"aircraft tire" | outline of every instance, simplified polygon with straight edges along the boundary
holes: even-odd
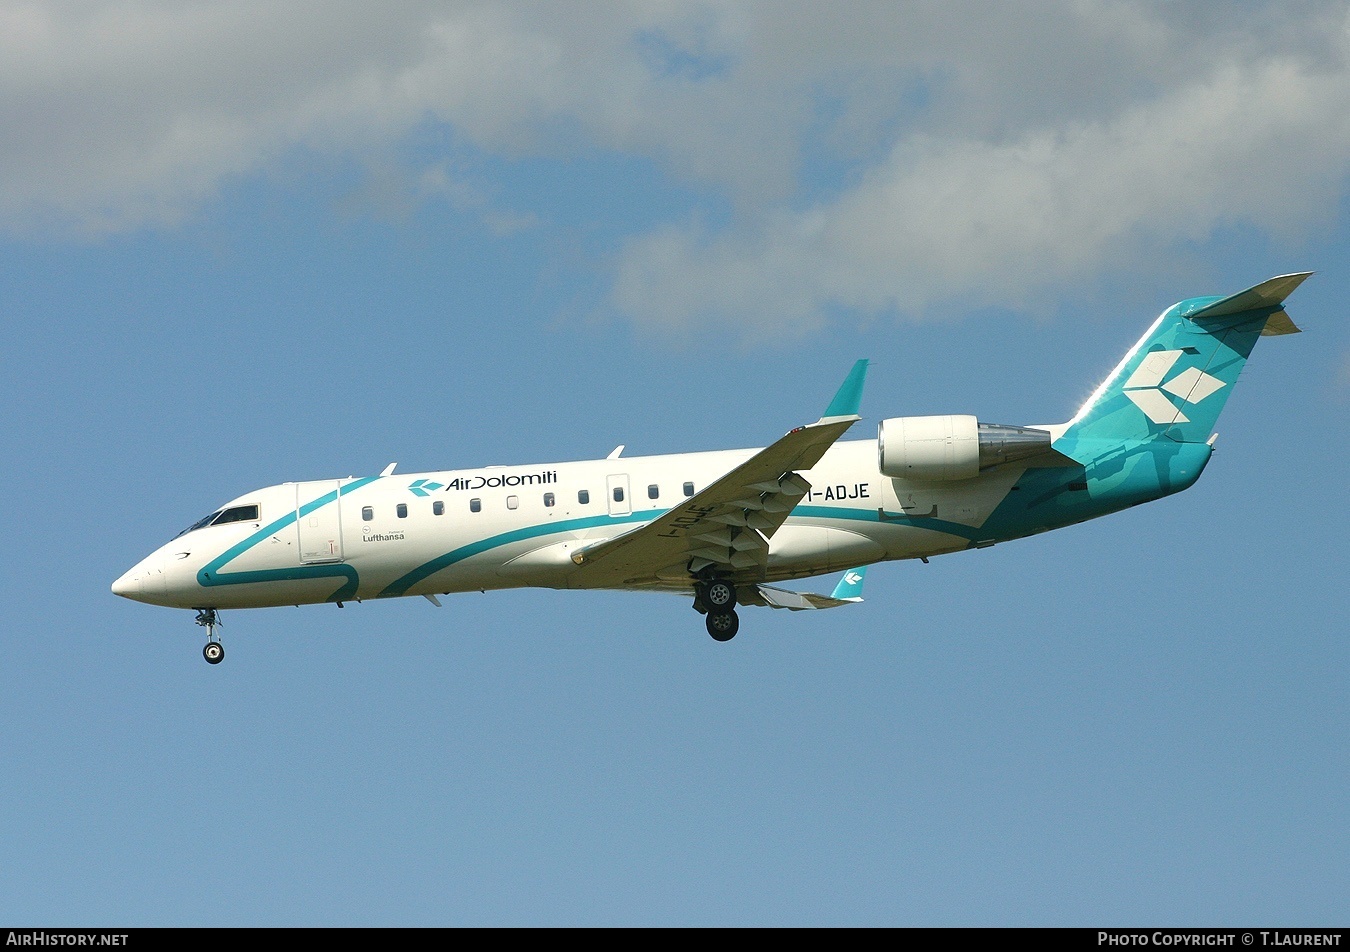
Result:
[[[730,612],[737,605],[737,595],[735,587],[731,582],[719,579],[715,579],[702,586],[702,597],[705,604],[709,606],[710,611],[719,612]]]
[[[219,643],[213,641],[206,644],[203,649],[203,655],[206,661],[211,664],[218,664],[223,660],[224,654],[223,646]]]
[[[706,615],[705,624],[709,634],[717,641],[724,642],[731,640],[739,630],[739,619],[734,609],[724,611],[711,611]]]

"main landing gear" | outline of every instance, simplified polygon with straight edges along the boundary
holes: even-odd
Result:
[[[206,661],[211,664],[218,664],[223,660],[224,652],[222,644],[215,639],[214,629],[221,624],[215,609],[211,608],[199,609],[196,618],[196,624],[206,628],[208,640],[203,649],[203,655]]]
[[[705,616],[705,624],[708,632],[716,641],[723,642],[728,641],[735,636],[739,628],[739,619],[734,609],[737,602],[737,596],[734,584],[727,580],[714,578],[699,582],[695,589],[694,608]]]

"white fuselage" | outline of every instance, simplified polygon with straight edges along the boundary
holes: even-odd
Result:
[[[857,604],[867,564],[977,549],[1096,518],[1182,491],[1197,481],[1212,456],[1214,425],[1258,337],[1298,333],[1281,303],[1309,274],[1281,275],[1229,297],[1193,297],[1165,309],[1067,424],[1028,427],[986,423],[967,413],[881,419],[876,439],[841,441],[857,421],[868,360],[857,360],[817,421],[793,428],[763,448],[566,462],[395,475],[392,464],[380,476],[286,483],[242,495],[156,550],[113,583],[113,593],[150,604],[197,609],[196,623],[208,631],[203,656],[214,665],[224,657],[214,633],[218,610],[385,598],[524,587],[662,591],[686,594],[718,642],[736,636],[739,605],[805,610]],[[843,572],[831,594],[800,592],[769,583]]]
[[[240,496],[221,510],[257,517],[194,528],[156,550],[118,580],[113,591],[140,601],[181,608],[261,607],[530,586],[556,588],[635,588],[689,592],[693,582],[687,574],[633,579],[579,572],[571,557],[577,550],[655,519],[759,451],[748,449],[404,474],[280,484]],[[812,488],[772,538],[763,581],[801,578],[885,560],[925,557],[978,545],[977,530],[1026,468],[1006,465],[959,484],[921,483],[890,479],[879,473],[875,439],[835,443],[806,477]],[[939,516],[928,527],[904,516]]]

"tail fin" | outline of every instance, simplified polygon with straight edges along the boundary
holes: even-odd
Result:
[[[1055,443],[1055,449],[1080,459],[1074,448],[1078,441],[1144,441],[1164,437],[1180,443],[1203,443],[1210,439],[1218,417],[1258,337],[1299,332],[1283,309],[1283,302],[1312,272],[1280,275],[1230,297],[1200,297],[1184,300],[1167,309],[1069,422]]]

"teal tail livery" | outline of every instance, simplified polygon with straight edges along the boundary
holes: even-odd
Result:
[[[1278,276],[1230,297],[1192,297],[1167,309],[1064,428],[1052,446],[1084,467],[1082,497],[1069,507],[1070,514],[1083,509],[1112,511],[1185,489],[1199,477],[1211,456],[1218,418],[1259,338],[1300,332],[1283,308],[1283,302],[1312,272]]]
[[[441,608],[440,595],[513,588],[649,591],[687,597],[715,641],[728,642],[740,629],[739,607],[754,606],[803,611],[858,605],[867,566],[978,549],[1082,522],[1170,495],[1193,485],[1211,460],[1215,423],[1259,337],[1298,333],[1283,302],[1312,272],[1281,275],[1233,295],[1188,298],[1166,309],[1069,422],[1050,425],[986,423],[969,414],[888,417],[878,422],[875,439],[842,439],[860,418],[868,360],[856,361],[820,417],[759,448],[624,457],[622,445],[603,458],[398,474],[392,462],[375,476],[283,483],[243,494],[196,521],[114,581],[112,593],[147,604],[192,610],[207,636],[202,655],[214,665],[225,655],[216,630],[224,610],[311,604],[345,604],[416,595]],[[780,583],[841,573],[829,595],[800,591]]]
[[[1185,300],[1166,310],[1070,423],[1057,448],[1105,442],[1145,441],[1165,437],[1179,443],[1206,442],[1259,336],[1299,332],[1283,310],[1283,300],[1309,276],[1309,272],[1273,278],[1244,292],[1226,298],[1202,297]]]

